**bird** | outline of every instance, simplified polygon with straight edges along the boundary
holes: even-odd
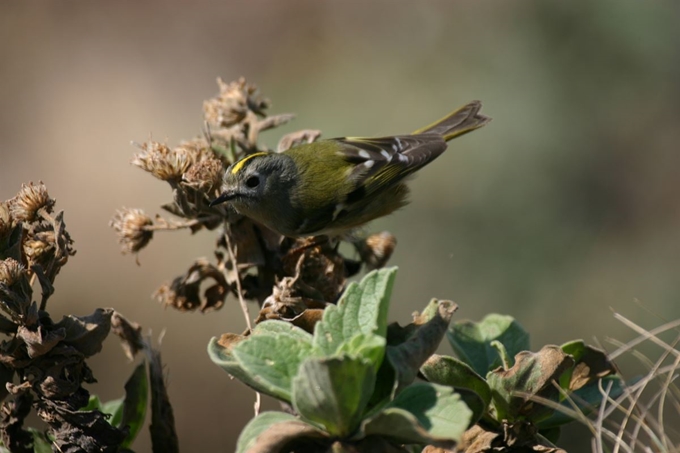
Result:
[[[230,165],[225,172],[220,195],[209,203],[211,207],[227,201],[239,213],[284,236],[295,238],[324,235],[339,236],[349,234],[374,219],[388,215],[407,204],[408,188],[406,184],[407,178],[438,157],[447,149],[447,142],[486,125],[492,119],[479,113],[482,105],[480,101],[472,101],[430,125],[419,129],[410,134],[370,138],[362,137],[345,137],[321,140],[293,147],[283,152],[257,152],[244,156]]]

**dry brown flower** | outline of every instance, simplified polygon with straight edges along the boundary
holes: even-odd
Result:
[[[166,181],[178,181],[185,172],[186,172],[193,162],[191,155],[184,149],[172,150],[166,145],[152,140],[140,145],[142,152],[135,154],[131,163],[150,173],[158,179]]]
[[[20,263],[12,258],[7,258],[7,259],[0,261],[0,283],[4,284],[8,287],[12,286],[21,279],[26,277],[28,272],[26,268]]]
[[[220,90],[220,94],[216,97],[205,101],[203,106],[205,119],[208,123],[218,125],[222,127],[231,127],[245,120],[247,116],[255,114],[256,115],[264,116],[264,111],[268,108],[270,104],[268,100],[260,97],[256,85],[246,83],[246,79],[242,77],[238,80],[227,84],[219,78],[217,80]]]
[[[116,230],[123,253],[135,253],[144,248],[153,237],[153,231],[147,228],[153,224],[152,219],[145,214],[143,210],[131,208],[124,208],[117,211],[115,215],[110,222],[109,225]]]
[[[39,209],[45,209],[46,212],[51,212],[55,201],[50,198],[45,185],[41,181],[36,185],[31,182],[27,184],[22,184],[22,188],[16,196],[10,200],[10,213],[13,218],[20,221],[27,221],[31,222],[37,219]]]
[[[197,259],[183,275],[177,277],[169,284],[162,285],[152,296],[166,306],[171,306],[181,311],[192,311],[199,308],[202,312],[220,309],[223,305],[230,286],[221,270],[204,259]],[[207,288],[201,296],[201,285],[212,279],[215,283]]]
[[[396,246],[397,241],[394,235],[386,231],[368,236],[365,240],[354,244],[359,252],[362,259],[366,264],[369,269],[374,269],[383,267],[390,258]]]
[[[3,201],[4,202],[0,202],[0,239],[6,237],[9,233],[13,227],[12,223],[13,223],[11,215],[9,206],[7,202]]]
[[[46,229],[37,232],[31,236],[24,242],[23,247],[24,252],[29,262],[29,266],[36,264],[41,264],[44,268],[49,261],[54,257],[56,239],[54,231],[51,229]]]
[[[182,141],[178,146],[173,149],[173,152],[187,155],[187,156],[192,164],[203,161],[216,158],[215,152],[212,150],[210,145],[206,139],[202,137],[199,137],[192,140]]]
[[[183,180],[187,186],[204,193],[210,194],[220,187],[224,171],[224,166],[222,162],[215,157],[204,159],[199,161],[190,167],[188,171],[183,176]]]

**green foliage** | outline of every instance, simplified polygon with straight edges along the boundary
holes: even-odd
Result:
[[[121,445],[122,448],[129,448],[143,426],[146,415],[146,411],[148,403],[149,385],[146,369],[146,363],[142,362],[135,369],[125,385],[125,397],[105,402],[101,402],[95,394],[91,396],[87,406],[81,410],[87,411],[98,410],[109,415],[108,422],[113,426],[122,429],[127,427],[128,433],[124,441]]]
[[[610,386],[610,395],[616,397],[622,393],[622,384],[605,353],[578,340],[566,343],[562,346],[547,345],[535,353],[529,351],[529,335],[512,317],[490,314],[478,323],[467,321],[455,323],[448,332],[448,339],[459,358],[434,355],[427,360],[420,371],[428,381],[449,386],[459,391],[466,389],[478,395],[482,402],[484,427],[476,426],[477,431],[491,431],[484,437],[489,445],[522,445],[527,447],[548,446],[559,437],[559,426],[575,420],[567,414],[577,407],[586,415],[602,402],[602,396],[598,388],[600,384]],[[465,400],[471,408],[476,407],[473,400]]]
[[[468,408],[465,398],[449,387],[430,383],[413,383],[420,367],[434,351],[444,337],[455,307],[451,302],[433,300],[413,323],[404,327],[387,325],[387,311],[396,268],[370,272],[359,284],[351,283],[337,305],[327,307],[321,320],[316,324],[313,335],[282,321],[266,321],[259,324],[248,337],[228,334],[209,343],[208,352],[214,362],[249,386],[292,405],[298,416],[273,412],[262,413],[243,429],[236,451],[273,451],[293,441],[306,445],[350,445],[358,451],[373,451],[380,442],[393,445],[412,444],[453,445],[481,413]],[[474,394],[477,403],[481,407],[481,400]]]
[[[494,342],[497,341],[504,346],[509,356],[513,357],[518,353],[529,349],[529,334],[510,316],[495,314],[489,314],[480,322],[464,321],[456,322],[447,334],[450,343],[458,357],[473,368],[473,370],[482,376],[486,375],[487,371],[501,365],[502,361]]]

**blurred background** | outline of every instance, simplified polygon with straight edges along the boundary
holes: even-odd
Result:
[[[580,338],[614,349],[608,339],[630,340],[635,334],[612,317],[613,310],[649,329],[680,316],[680,82],[680,6],[676,1],[640,2],[630,0],[477,2],[305,1],[258,0],[249,2],[1,2],[0,7],[0,200],[14,196],[22,182],[43,180],[62,211],[78,252],[60,274],[49,308],[53,314],[90,314],[96,307],[112,306],[157,336],[165,331],[162,348],[182,451],[232,450],[239,431],[252,416],[253,393],[211,363],[204,349],[211,336],[244,330],[243,318],[233,297],[221,311],[201,315],[165,310],[149,297],[158,286],[184,271],[195,257],[212,255],[215,233],[159,233],[138,258],[122,255],[108,222],[118,207],[138,207],[153,215],[172,197],[168,186],[128,163],[135,150],[129,141],[166,140],[171,147],[202,132],[202,101],[217,93],[216,76],[228,82],[243,75],[273,101],[270,113],[295,112],[297,120],[262,137],[273,148],[282,133],[305,128],[322,129],[324,136],[401,134],[427,124],[473,98],[484,101],[483,112],[495,119],[488,127],[453,142],[446,154],[412,181],[412,205],[371,225],[369,231],[390,230],[400,241],[390,264],[400,266],[390,317],[404,324],[433,297],[452,299],[460,305],[457,317],[478,320],[491,311],[513,315],[531,333],[533,347]],[[89,389],[107,399],[119,397],[131,368],[113,337],[91,363],[99,383]],[[588,432],[575,427],[561,444],[575,452],[589,449]],[[638,362],[622,360],[622,369],[631,375],[641,371]],[[135,450],[150,451],[148,433],[144,430]]]

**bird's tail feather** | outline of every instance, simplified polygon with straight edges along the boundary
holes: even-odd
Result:
[[[487,124],[492,119],[478,113],[482,106],[481,101],[473,101],[443,118],[430,125],[420,129],[412,133],[413,135],[418,134],[432,133],[440,135],[447,141],[481,127]]]

